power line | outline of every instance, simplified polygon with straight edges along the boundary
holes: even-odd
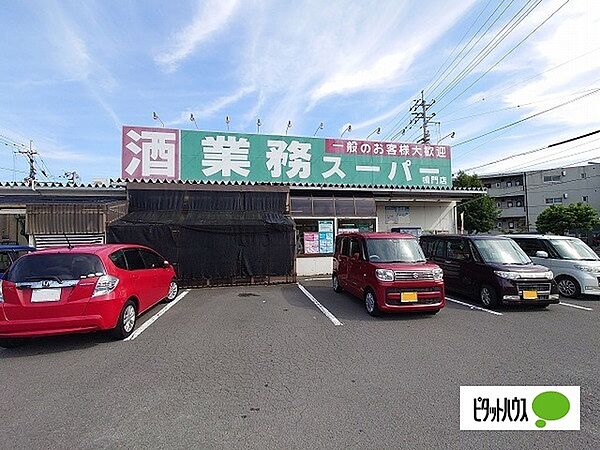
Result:
[[[560,145],[563,143],[570,142],[587,137],[600,133],[600,129],[595,131],[571,138],[565,141],[555,143],[542,147],[512,155],[490,162],[477,166],[472,167],[464,170],[465,171],[471,171],[492,165],[497,163],[506,161],[517,157],[526,155],[541,151],[554,146]]]
[[[436,99],[440,100],[456,87],[501,43],[524,19],[534,8],[538,6],[541,0],[537,0],[538,3],[534,4],[527,10],[526,9],[531,1],[529,1],[516,13],[508,21],[492,38],[470,61],[439,93],[435,95]],[[485,32],[488,32],[491,27]]]
[[[511,127],[541,115],[572,103],[582,99],[600,92],[600,88],[593,90],[590,92],[560,104],[533,114],[490,131],[466,140],[458,143],[453,146],[456,147],[473,141],[497,132]]]
[[[536,27],[520,41],[514,46],[501,58],[476,79],[468,86],[457,95],[447,104],[439,110],[439,112],[443,111],[445,108],[451,104],[478,82],[493,69],[518,48],[528,39],[536,32],[566,5],[571,0],[567,0],[560,6],[541,23]],[[533,7],[535,8],[539,3],[539,2]]]
[[[428,91],[431,96],[435,90],[441,86],[441,83],[449,77],[454,69],[460,64],[475,47],[486,35],[490,29],[494,26],[507,10],[514,2],[513,0],[505,7],[491,24],[487,28],[473,44],[469,49],[469,47],[475,38],[493,17],[506,1],[502,0],[491,14],[470,39],[463,49],[464,50],[468,49],[458,61],[454,60],[452,64],[447,68],[449,69],[444,77],[440,79],[437,83],[429,88]],[[457,56],[458,57],[462,51],[462,49]],[[528,0],[528,2],[532,0]]]
[[[595,142],[600,141],[600,137],[589,141],[585,142],[562,149],[558,149],[558,152],[550,154],[545,154],[542,156],[522,163],[511,167],[511,170],[521,170],[524,168],[542,164],[549,161],[563,159],[568,157],[572,155],[562,156],[555,159],[549,160],[546,158],[551,157],[559,155],[558,154],[567,152],[576,148],[588,145]],[[536,161],[540,161],[540,163],[532,164]],[[549,146],[544,149],[550,149],[551,147]],[[581,152],[586,154],[587,151]]]
[[[444,123],[449,123],[467,119],[496,113],[510,110],[541,103],[546,103],[553,99],[557,97],[562,98],[568,98],[573,96],[579,94],[592,91],[597,88],[589,88],[591,89],[580,90],[566,95],[566,96],[562,94],[557,96],[553,96],[545,99],[524,103],[514,106],[506,107],[473,114],[444,121]]]
[[[441,77],[450,69],[449,73],[438,81],[435,77],[429,84],[435,83],[435,87],[440,85],[438,84],[448,77],[452,71],[456,67],[454,64],[457,59],[470,44],[473,40],[497,12],[506,0],[502,0],[499,4],[486,20],[474,34],[469,41],[454,58],[447,68],[441,72],[438,78]],[[410,123],[402,129],[399,129],[404,121],[411,115],[408,111],[396,123],[389,132],[387,132],[384,138],[387,139],[391,137],[392,141],[412,127]],[[487,8],[489,1],[469,28],[469,31]],[[452,54],[460,44],[468,32],[467,32],[451,53]],[[472,50],[470,48],[469,51],[459,60],[457,64]],[[500,18],[506,9],[505,9],[492,25]],[[391,121],[395,120],[400,114],[399,112]],[[485,33],[483,33],[482,36],[474,45],[481,40]],[[513,0],[507,7],[507,8],[515,1]],[[443,67],[444,63],[436,73]],[[430,89],[428,86],[426,90]]]
[[[519,170],[527,169],[528,168],[533,167],[550,162],[561,160],[573,156],[571,155],[563,155],[556,158],[552,158],[542,161],[535,163],[523,165],[520,165],[516,167]],[[580,152],[580,154],[584,154],[592,152],[600,149],[600,147],[594,147],[596,148],[589,149],[582,152]],[[572,163],[572,164],[576,164],[579,162],[574,162],[576,163]],[[588,159],[590,158],[586,158],[586,160]]]
[[[467,30],[463,35],[458,43],[454,48],[448,55],[444,61],[439,67],[432,77],[430,81],[426,86],[431,86],[433,82],[437,80],[437,76],[441,70],[446,64],[450,58],[458,48],[482,15],[490,4],[492,0],[488,0],[488,1],[484,7],[480,12],[476,18],[471,24]],[[441,76],[447,69],[447,68],[439,75]],[[454,62],[456,58],[455,59],[451,62]],[[429,88],[424,89],[428,90]]]
[[[513,82],[505,86],[500,90],[488,95],[484,98],[472,102],[460,108],[456,109],[443,117],[448,117],[453,115],[459,112],[469,108],[479,102],[484,101],[488,99],[498,97],[502,93],[519,84],[522,84],[526,82],[534,79],[540,76],[564,66],[572,62],[582,58],[598,51],[600,51],[600,47],[597,48],[570,59],[527,78]]]
[[[26,174],[27,172],[22,170],[11,168],[4,167],[0,167],[0,170],[9,171],[9,172],[18,173],[22,173]]]

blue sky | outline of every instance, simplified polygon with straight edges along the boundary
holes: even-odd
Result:
[[[497,133],[463,144],[468,139],[591,92],[600,86],[600,1],[571,0],[513,52],[455,100],[451,101],[566,1],[544,0],[446,96],[439,98],[444,88],[486,46],[520,9],[538,2],[523,0],[331,1],[260,1],[256,0],[160,1],[47,1],[4,2],[0,30],[0,135],[27,144],[31,138],[54,177],[75,169],[85,181],[120,176],[120,128],[122,124],[155,126],[151,113],[155,110],[169,127],[194,128],[188,117],[192,111],[201,130],[225,130],[225,115],[231,116],[231,131],[255,132],[257,116],[262,120],[261,132],[283,135],[287,121],[292,120],[291,134],[311,136],[322,120],[325,125],[322,136],[338,136],[348,122],[354,128],[349,137],[363,138],[380,125],[384,139],[406,125],[406,111],[421,88],[426,90],[426,97],[439,99],[433,110],[441,124],[431,128],[433,142],[454,130],[457,137],[443,141],[454,146],[454,169],[472,167],[514,153],[526,151],[599,128],[600,94],[589,96]],[[571,145],[514,159],[484,168],[489,172],[562,166],[600,157],[600,139],[590,138]],[[27,166],[24,157],[12,155],[14,148],[0,144],[0,180],[22,179]],[[474,46],[437,87],[429,85],[439,67],[445,68],[488,18],[492,17],[471,42]],[[395,140],[407,142],[417,134],[415,127]]]

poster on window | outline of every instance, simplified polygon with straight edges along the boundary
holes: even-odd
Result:
[[[318,230],[319,228],[319,253],[333,253],[334,244],[333,221],[319,221]]]
[[[303,236],[304,244],[304,254],[312,254],[319,253],[319,232],[305,232]]]
[[[333,221],[322,221],[322,220],[318,222],[318,226],[319,232],[329,232],[333,233]]]
[[[385,224],[410,224],[410,206],[385,206]]]

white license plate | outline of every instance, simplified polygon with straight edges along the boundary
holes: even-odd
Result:
[[[53,289],[36,289],[32,290],[31,301],[32,303],[37,302],[56,302],[60,300],[62,289],[58,288]]]

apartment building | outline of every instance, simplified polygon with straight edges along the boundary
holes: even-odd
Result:
[[[600,211],[600,164],[589,164],[584,166],[580,166],[539,170],[533,171],[483,175],[481,178],[491,198],[493,198],[501,212],[495,232],[499,233],[536,231],[535,223],[540,213],[549,206],[556,204],[586,203]]]

